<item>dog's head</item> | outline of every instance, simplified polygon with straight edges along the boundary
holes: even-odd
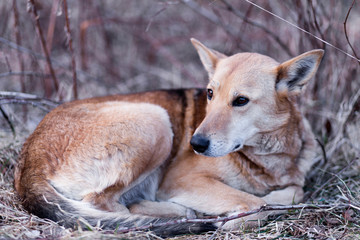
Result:
[[[274,131],[282,127],[289,119],[291,104],[290,97],[299,94],[302,88],[316,72],[323,55],[323,50],[312,50],[281,64],[271,58],[257,53],[241,53],[228,57],[214,50],[208,48],[195,39],[191,39],[209,76],[209,83],[207,87],[207,95],[208,101],[205,118],[195,132],[191,140],[191,144],[196,153],[216,157],[240,150],[245,145],[251,145],[253,140],[260,134]]]

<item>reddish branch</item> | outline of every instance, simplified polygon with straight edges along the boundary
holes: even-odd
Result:
[[[43,34],[42,29],[40,25],[39,17],[35,4],[35,0],[28,0],[30,7],[29,11],[31,11],[34,17],[35,21],[36,27],[39,37],[46,59],[47,65],[48,67],[53,80],[54,87],[56,92],[58,92],[59,88],[58,80],[57,80],[54,69],[53,69],[50,57]],[[48,92],[47,95],[50,95]]]
[[[19,15],[17,7],[17,3],[16,0],[13,0],[13,4],[14,20],[14,25],[16,44],[18,45],[22,45],[21,42],[21,38],[19,28]],[[20,71],[23,72],[25,68],[23,59],[20,52],[18,50],[17,55],[20,67]],[[23,75],[21,75],[20,78],[21,86],[21,90],[22,92],[26,92],[25,84]]]
[[[70,23],[69,19],[68,12],[67,0],[63,0],[65,16],[66,33],[68,42],[69,49],[71,56],[72,69],[73,77],[73,90],[74,98],[76,99],[78,98],[77,87],[77,81],[76,64],[75,57],[72,44],[72,39],[70,27]]]
[[[287,206],[279,205],[265,205],[257,209],[229,216],[223,217],[214,217],[202,219],[182,219],[174,220],[166,222],[152,224],[136,227],[120,228],[115,231],[118,233],[124,233],[133,231],[148,230],[152,228],[161,227],[179,224],[190,223],[217,223],[221,222],[224,223],[236,219],[242,218],[262,212],[271,211],[294,210],[299,209],[303,210],[304,209],[349,209],[351,208],[358,209],[358,207],[351,204],[326,205],[301,204],[297,205],[285,205]]]
[[[47,47],[48,51],[51,52],[52,45],[55,28],[56,20],[56,14],[59,3],[59,0],[55,0],[54,2],[53,0],[51,11],[48,27],[47,35],[46,39]]]

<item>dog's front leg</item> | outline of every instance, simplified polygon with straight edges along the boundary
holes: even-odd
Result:
[[[264,200],[251,194],[235,189],[214,178],[196,175],[192,177],[188,176],[186,178],[187,185],[183,182],[178,182],[175,187],[173,184],[172,187],[167,189],[164,187],[158,192],[158,198],[164,200],[177,203],[203,213],[210,215],[224,215],[228,216],[256,209],[266,204]],[[237,229],[242,226],[249,227],[259,224],[257,220],[266,220],[267,214],[259,213],[247,217],[226,222],[223,226],[222,223],[218,223],[218,226],[222,226],[225,229]]]
[[[298,186],[290,186],[283,189],[270,192],[270,193],[263,197],[261,198],[268,204],[277,204],[286,205],[295,204],[301,202],[303,198],[304,194],[302,187]]]

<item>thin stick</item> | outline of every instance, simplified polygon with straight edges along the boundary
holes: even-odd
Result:
[[[72,69],[73,77],[73,90],[74,98],[76,99],[78,98],[77,87],[77,81],[76,64],[75,57],[72,44],[72,39],[70,27],[70,23],[69,19],[68,12],[67,0],[63,0],[65,16],[66,35],[67,37],[69,49],[71,56]]]
[[[47,64],[48,67],[53,80],[54,87],[56,92],[58,92],[59,88],[58,80],[57,80],[54,69],[53,69],[50,57],[43,34],[42,29],[40,25],[39,16],[36,9],[34,0],[28,0],[28,1],[30,4],[31,8],[30,8],[35,20],[36,28],[39,36],[43,51],[45,55]],[[49,95],[50,95],[50,93],[46,93]]]

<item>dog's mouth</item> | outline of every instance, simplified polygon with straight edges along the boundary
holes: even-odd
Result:
[[[239,144],[235,145],[235,147],[233,148],[233,152],[239,151],[239,150],[243,148],[243,144]]]

